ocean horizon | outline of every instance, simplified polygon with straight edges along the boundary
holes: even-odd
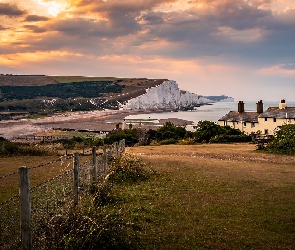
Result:
[[[143,120],[145,121],[156,122],[161,119],[176,118],[188,121],[192,121],[196,125],[200,121],[208,120],[209,121],[216,122],[230,111],[238,111],[238,100],[233,102],[220,102],[212,103],[209,105],[204,105],[196,108],[195,110],[191,111],[166,112],[158,113],[141,114],[135,115],[130,115],[125,118],[126,121],[139,121]],[[244,101],[245,106],[245,111],[256,111],[256,105],[257,101]],[[279,101],[264,101],[263,104],[263,108],[264,112],[268,107],[276,107],[279,105]],[[295,107],[295,101],[290,102],[286,102],[287,106]]]

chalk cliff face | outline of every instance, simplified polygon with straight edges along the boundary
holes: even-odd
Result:
[[[124,104],[122,104],[121,109],[177,109],[193,105],[207,103],[211,102],[213,101],[203,97],[196,94],[185,91],[180,90],[176,81],[171,80],[165,81],[161,84],[155,87],[150,88],[146,89],[146,93],[135,98],[131,99]]]

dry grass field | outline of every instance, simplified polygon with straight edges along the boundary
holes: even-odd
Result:
[[[144,249],[263,249],[295,249],[295,157],[261,153],[255,150],[255,144],[199,144],[197,145],[178,145],[131,147],[125,149],[127,153],[139,156],[145,161],[149,163],[155,172],[149,180],[131,184],[122,184],[114,185],[113,195],[114,203],[96,209],[112,211],[121,216],[136,230],[135,234],[131,233],[130,237],[135,239]],[[37,159],[23,157],[11,159],[0,159],[0,176],[7,171],[16,170],[14,160],[22,165],[33,166],[37,163],[47,162],[51,158],[41,158]],[[33,182],[37,183],[57,173],[63,168],[70,165],[65,164],[61,167],[57,166],[53,168],[40,168],[33,175]],[[15,186],[1,186],[1,197],[4,190],[15,189]]]
[[[179,146],[175,145],[150,147],[141,147],[127,148],[131,154],[140,155],[144,160],[150,162],[157,173],[157,177],[151,182],[140,187],[141,194],[136,188],[132,191],[128,190],[129,196],[135,197],[132,202],[134,208],[133,212],[146,219],[144,232],[141,236],[148,249],[295,249],[295,157],[274,155],[261,153],[255,150],[255,145],[249,144],[203,144],[199,145]]]

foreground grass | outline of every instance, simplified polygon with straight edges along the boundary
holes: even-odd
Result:
[[[272,159],[272,155],[259,155],[251,150],[252,146],[237,150],[237,145],[233,145],[229,148],[224,148],[218,152],[209,145],[202,150],[200,146],[188,146],[181,149],[177,146],[153,147],[141,147],[129,149],[134,154],[139,154],[147,161],[151,163],[157,174],[149,181],[134,185],[116,186],[117,199],[124,201],[115,205],[114,209],[120,209],[121,213],[139,228],[139,240],[144,249],[294,249],[295,243],[295,165],[266,163],[266,160],[259,162],[260,157]],[[203,157],[212,149],[220,157],[225,154],[233,155],[233,159],[223,160]],[[234,159],[235,152],[244,157],[242,161]],[[201,156],[192,155],[196,152],[205,154]],[[181,154],[188,151],[190,155]],[[258,160],[253,162],[254,155]]]
[[[84,238],[83,230],[92,232],[86,236],[101,235],[101,225],[93,223],[93,218],[103,216],[111,220],[102,220],[111,231],[106,238],[111,242],[116,239],[112,247],[102,249],[295,249],[295,157],[256,153],[254,145],[247,144],[211,145],[199,145],[177,146],[178,145],[139,147],[127,148],[127,152],[139,156],[146,162],[150,163],[155,173],[148,179],[132,183],[125,182],[113,183],[107,200],[102,204],[95,204],[91,196],[84,199],[80,204],[77,212],[82,223],[76,225]],[[65,221],[74,221],[62,216]],[[90,249],[91,244],[82,249]]]

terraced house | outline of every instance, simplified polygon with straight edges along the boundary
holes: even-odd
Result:
[[[263,134],[268,134],[273,135],[279,130],[282,125],[289,124],[295,124],[295,107],[288,107],[285,100],[281,99],[278,107],[270,107],[265,111],[263,113],[263,104],[262,99],[256,103],[257,107],[256,112],[245,112],[244,107],[244,102],[239,100],[238,107],[238,111],[231,111],[227,114],[218,120],[219,125],[224,126],[228,125],[230,127],[239,129],[244,132],[248,134],[253,132],[255,133],[259,131]]]

